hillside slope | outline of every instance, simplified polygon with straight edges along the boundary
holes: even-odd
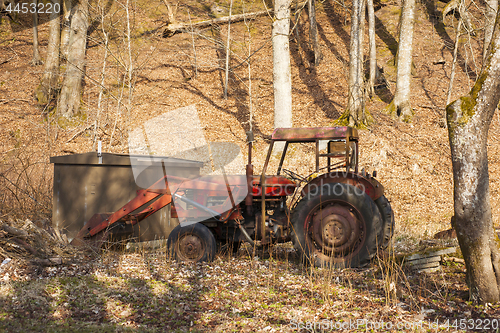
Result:
[[[108,58],[104,81],[109,90],[103,95],[101,109],[97,108],[104,54],[101,33],[96,28],[89,39],[87,74],[82,113],[76,120],[68,123],[56,119],[49,109],[41,109],[34,101],[33,92],[41,77],[43,66],[29,66],[32,52],[30,29],[13,29],[14,25],[4,18],[0,29],[0,154],[2,169],[12,182],[33,192],[39,191],[44,207],[43,211],[26,195],[8,182],[2,181],[17,194],[15,199],[8,190],[3,193],[2,210],[5,214],[50,214],[50,168],[47,164],[50,156],[95,150],[97,139],[102,140],[105,151],[126,153],[128,131],[138,128],[146,121],[171,110],[195,104],[208,141],[228,141],[237,143],[245,153],[245,132],[249,127],[248,68],[245,64],[236,68],[230,78],[228,100],[223,99],[223,54],[221,47],[226,39],[227,25],[164,38],[159,28],[167,12],[162,3],[139,2],[134,9],[133,22],[135,30],[132,42],[135,70],[133,95],[127,110],[128,89],[122,90],[123,84],[119,61],[127,62],[120,35],[112,36],[110,49],[115,56]],[[376,5],[378,65],[383,68],[390,89],[381,89],[367,106],[375,121],[369,130],[361,131],[361,165],[377,172],[396,215],[396,234],[399,240],[431,237],[437,231],[447,229],[453,212],[453,189],[449,146],[446,129],[442,121],[452,63],[455,19],[450,18],[445,27],[430,1],[421,3],[418,7],[413,63],[415,67],[412,83],[412,105],[416,114],[411,124],[396,122],[381,112],[391,97],[395,87],[395,72],[393,62],[396,46],[399,8],[396,2],[384,1]],[[307,41],[307,18],[303,15],[298,26],[299,40],[292,38],[291,45],[293,105],[293,122],[296,127],[330,126],[346,107],[349,33],[349,13],[334,0],[325,0],[318,8],[318,25],[323,58],[317,69],[310,65],[311,54]],[[271,19],[264,15],[252,21],[249,28],[242,22],[231,25],[232,66],[246,59],[249,43],[252,52],[258,50],[251,59],[253,126],[256,137],[254,163],[257,174],[262,165],[273,123],[272,51],[270,41]],[[452,99],[468,92],[474,81],[474,71],[478,71],[481,33],[469,39],[462,37]],[[494,223],[500,226],[500,113],[496,113],[491,129],[489,146],[491,193]],[[210,9],[194,1],[186,1],[175,15],[180,22],[210,18]],[[306,174],[312,171],[311,151],[300,147],[291,160],[293,167]],[[45,17],[41,17],[40,36],[42,58],[46,52],[48,27]],[[263,9],[260,2],[250,3],[247,11]],[[41,186],[22,185],[14,179],[32,179],[26,183],[45,185]],[[219,4],[223,16],[228,6],[221,0]],[[124,98],[119,102],[109,95],[119,96],[124,91]],[[30,163],[19,166],[28,156]],[[16,177],[21,174],[24,169],[29,176]],[[445,3],[438,3],[439,10]]]

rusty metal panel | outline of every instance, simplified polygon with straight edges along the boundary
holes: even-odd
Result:
[[[328,143],[329,149],[329,154],[330,154],[336,157],[345,156],[346,152],[346,142],[344,141],[331,141]]]
[[[96,153],[81,154],[52,157],[51,161],[54,165],[53,210],[53,225],[62,230],[71,240],[91,217],[96,213],[112,213],[124,205],[136,196],[136,191],[142,189],[135,181],[131,163],[138,163],[131,155],[102,153],[102,164],[100,164]],[[170,207],[165,207],[154,214],[150,216],[140,223],[134,226],[134,236],[143,241],[165,238],[178,223],[175,219],[170,219]],[[170,163],[168,168],[175,176],[191,178],[199,175],[202,163],[164,157],[160,157],[164,163]],[[156,163],[145,168],[139,176],[141,185],[158,180],[164,171],[161,163]]]
[[[276,128],[272,135],[272,140],[279,141],[299,141],[303,142],[321,140],[328,140],[345,139],[346,137],[350,137],[354,139],[358,139],[358,134],[357,130],[349,127],[325,127],[321,128]]]

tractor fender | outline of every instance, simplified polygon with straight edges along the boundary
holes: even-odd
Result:
[[[309,181],[303,188],[300,195],[303,197],[309,194],[313,194],[321,189],[323,185],[330,183],[342,183],[351,185],[363,191],[374,201],[384,195],[384,189],[381,183],[379,183],[374,177],[364,177],[360,174],[352,172],[338,171],[322,174]]]

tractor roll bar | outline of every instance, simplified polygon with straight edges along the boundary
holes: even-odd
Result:
[[[260,183],[262,192],[261,197],[261,210],[262,214],[261,223],[262,240],[264,241],[265,237],[265,184],[266,172],[273,149],[274,145],[274,142],[285,141],[285,145],[282,154],[277,172],[279,176],[288,146],[290,142],[316,142],[316,171],[319,171],[319,140],[346,140],[346,168],[349,172],[349,141],[355,141],[356,148],[355,146],[356,161],[357,159],[358,149],[357,145],[359,137],[357,129],[345,126],[340,127],[303,128],[302,128],[279,128],[275,129],[271,137],[271,141],[261,175]]]

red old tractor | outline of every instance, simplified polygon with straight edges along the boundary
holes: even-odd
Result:
[[[347,127],[325,128],[279,128],[274,131],[261,175],[254,175],[251,161],[253,134],[248,132],[248,163],[245,176],[208,176],[195,181],[188,179],[166,175],[148,188],[137,192],[137,197],[112,214],[96,213],[71,242],[75,245],[92,244],[99,247],[109,236],[126,233],[134,225],[167,205],[172,204],[171,217],[178,217],[181,222],[168,236],[167,247],[171,255],[178,260],[195,262],[213,260],[218,244],[229,244],[236,250],[241,241],[246,241],[258,248],[275,243],[292,241],[295,248],[303,259],[317,266],[354,267],[365,265],[379,249],[386,249],[394,230],[394,216],[390,205],[384,194],[384,187],[375,179],[376,171],[371,175],[358,169],[358,130]],[[315,172],[308,176],[302,176],[283,167],[289,145],[298,143],[315,143]],[[284,146],[276,174],[271,176],[266,175],[274,146],[278,142],[283,142]],[[326,152],[320,149],[320,142],[327,142]]]

